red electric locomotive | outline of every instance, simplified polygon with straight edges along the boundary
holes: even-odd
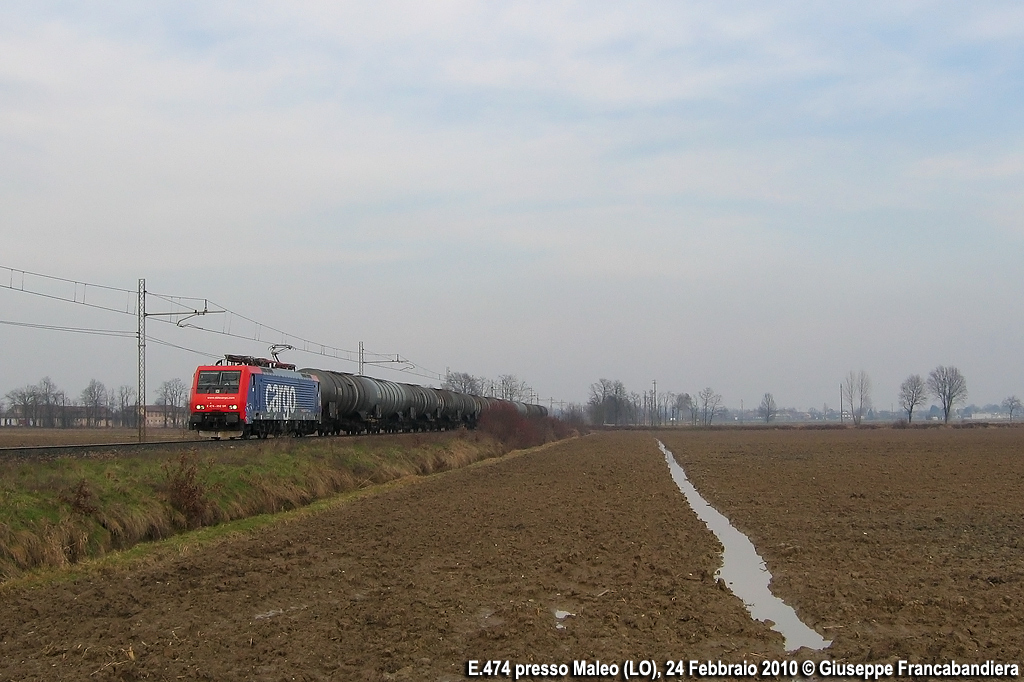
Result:
[[[297,372],[294,365],[246,356],[227,355],[219,364],[198,367],[194,375],[190,404],[190,429],[198,431],[200,436],[219,438],[242,438],[289,434],[305,435],[317,432],[320,416],[320,392],[317,378],[304,372]]]

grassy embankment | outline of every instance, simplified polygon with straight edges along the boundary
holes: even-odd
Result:
[[[241,442],[215,452],[184,448],[174,453],[149,454],[113,459],[59,459],[51,461],[0,462],[0,581],[34,568],[62,566],[196,528],[297,508],[321,499],[412,475],[427,475],[504,454],[511,449],[537,445],[569,435],[564,425],[552,419],[524,420],[513,414],[485,421],[477,431],[327,439],[285,439]]]

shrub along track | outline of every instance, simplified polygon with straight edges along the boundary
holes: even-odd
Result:
[[[202,679],[311,680],[350,679],[461,680],[466,659],[502,658],[522,662],[620,661],[626,658],[728,657],[729,661],[781,655],[782,637],[749,618],[739,601],[710,578],[718,566],[720,545],[684,503],[650,434],[610,433],[561,442],[467,468],[387,487],[374,494],[338,503],[330,509],[143,566],[95,571],[70,580],[9,585],[0,592],[0,679]],[[576,614],[559,622],[556,609]]]

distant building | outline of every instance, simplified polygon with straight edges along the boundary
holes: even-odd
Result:
[[[146,410],[146,422],[147,428],[175,428],[187,426],[188,414],[188,406],[182,406],[177,407],[161,405],[147,405]]]
[[[1009,419],[1009,416],[1006,414],[986,412],[975,412],[964,419],[975,421],[1004,421]]]
[[[116,413],[108,407],[89,407],[78,405],[69,405],[52,404],[48,405],[30,405],[27,412],[25,405],[11,405],[0,419],[0,426],[44,427],[55,428],[84,428],[89,427],[106,428],[119,425]]]

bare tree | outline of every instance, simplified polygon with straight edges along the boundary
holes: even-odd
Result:
[[[1022,405],[1022,401],[1015,395],[1007,398],[1002,401],[1002,406],[1009,414],[1009,418],[1012,422],[1015,412],[1020,412]]]
[[[63,393],[49,377],[44,377],[37,385],[30,385],[8,392],[6,396],[15,412],[20,413],[20,418],[27,426],[38,426],[53,427],[57,425],[58,419],[58,406],[65,406],[69,403]]]
[[[698,398],[700,405],[700,414],[703,425],[708,426],[712,424],[713,419],[720,409],[722,398],[720,394],[715,393],[711,387],[707,387],[698,394]]]
[[[688,404],[688,407],[690,411],[690,418],[692,426],[697,426],[700,422],[700,405],[698,399],[691,399]]]
[[[765,394],[758,408],[758,414],[766,423],[770,423],[776,416],[778,412],[777,405],[773,396],[770,392]]]
[[[53,402],[55,414],[55,423],[62,428],[70,428],[75,426],[73,412],[70,408],[76,404],[74,400],[70,399],[63,390],[57,390],[53,396]]]
[[[530,392],[529,386],[525,382],[521,381],[513,374],[506,374],[498,376],[498,397],[505,400],[516,401],[523,401],[529,396]]]
[[[169,422],[175,426],[179,425],[180,414],[187,392],[185,385],[180,379],[175,378],[162,383],[158,389],[157,394],[158,396],[157,403],[163,407],[163,424],[165,428],[168,426]]]
[[[658,400],[659,412],[659,418],[663,424],[670,424],[673,416],[675,400],[675,393],[671,391],[665,391]]]
[[[629,422],[636,414],[635,404],[622,382],[618,380],[608,380],[603,378],[590,386],[591,394],[587,407],[592,423],[621,425]]]
[[[117,397],[120,425],[123,427],[132,427],[136,426],[137,413],[136,404],[136,390],[133,386],[123,385],[117,389]]]
[[[582,426],[586,421],[583,406],[577,403],[568,403],[561,411],[560,419],[568,424],[575,426]]]
[[[598,403],[602,403],[612,394],[615,381],[602,378],[590,385],[591,399],[592,400]]]
[[[635,391],[626,392],[626,387],[623,386],[622,398],[617,398],[622,407],[622,422],[625,424],[632,424],[635,426],[640,423],[640,418],[644,412],[641,409],[643,402],[641,395]],[[623,382],[616,382],[621,384]]]
[[[966,381],[959,369],[953,366],[946,367],[940,365],[930,372],[927,384],[930,391],[940,402],[943,413],[944,423],[948,423],[954,405],[964,401],[968,395]]]
[[[107,402],[107,390],[103,383],[93,378],[82,392],[81,397],[82,404],[85,409],[86,419],[87,426],[95,426]]]
[[[590,397],[587,404],[587,409],[591,422],[598,425],[608,423],[608,401],[612,394],[614,381],[602,378],[590,385]]]
[[[612,389],[612,402],[615,419],[615,424],[636,423],[639,418],[639,395],[634,392],[629,392],[620,380],[616,380],[613,384]]]
[[[181,419],[183,410],[188,394],[188,389],[182,380],[175,378],[168,381],[168,396],[173,416],[175,426],[181,425]]]
[[[587,403],[587,412],[592,423],[597,424],[601,424],[605,423],[605,403],[611,392],[612,381],[602,378],[590,385],[590,396]]]
[[[906,378],[900,387],[899,399],[901,407],[908,414],[908,423],[912,422],[912,416],[913,412],[916,407],[924,404],[926,400],[926,386],[924,381],[920,375],[916,374],[912,374]]]
[[[872,384],[870,378],[865,372],[861,371],[858,375],[858,392],[860,397],[860,401],[858,407],[862,420],[864,415],[872,406],[872,400],[871,396]]]
[[[694,403],[692,397],[687,393],[681,393],[676,396],[675,401],[675,406],[679,416],[680,421],[684,418],[684,414],[689,413],[688,416],[692,423],[694,416],[693,411],[692,411]]]
[[[855,372],[851,370],[842,384],[842,395],[849,404],[852,417],[855,425],[860,425],[866,411],[870,408],[871,402],[870,394],[871,390],[871,384],[870,379],[865,371]]]
[[[449,390],[475,395],[482,395],[484,381],[483,379],[464,372],[448,372],[442,387]]]
[[[10,410],[18,421],[23,421],[26,426],[32,425],[32,417],[31,413],[35,400],[35,387],[30,385],[17,389],[13,389],[6,394],[6,398],[10,404]]]
[[[60,390],[50,377],[46,376],[37,385],[37,391],[42,414],[41,414],[43,425],[50,427],[55,427],[58,422],[58,406],[57,397]]]

